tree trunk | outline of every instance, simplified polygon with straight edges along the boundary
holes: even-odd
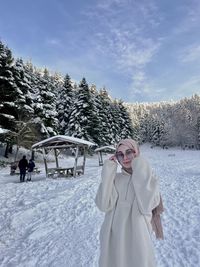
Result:
[[[13,146],[11,144],[9,148],[9,153],[12,154],[13,150]]]
[[[6,146],[4,157],[8,158],[9,146],[9,141],[8,143],[7,141]]]
[[[19,148],[18,144],[17,146],[16,153],[15,152],[15,157],[14,161],[18,160],[17,159]]]
[[[34,162],[35,156],[35,152],[36,151],[32,150],[31,154],[31,158]]]

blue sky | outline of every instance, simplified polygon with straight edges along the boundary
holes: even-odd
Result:
[[[67,72],[72,79],[78,82],[85,76],[89,84],[95,83],[99,89],[105,86],[113,98],[120,98],[127,102],[151,102],[177,100],[200,92],[200,0],[194,0],[100,0],[23,0],[7,0],[1,2],[0,31],[0,38],[12,50],[15,57],[21,57],[25,60],[31,59],[34,65],[41,67],[47,67],[51,70],[61,72],[64,76]]]

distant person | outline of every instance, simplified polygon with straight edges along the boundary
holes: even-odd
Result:
[[[28,162],[25,155],[24,155],[22,159],[20,160],[18,165],[20,172],[20,182],[24,182],[25,181],[26,171],[28,167]]]
[[[95,201],[98,208],[105,213],[105,218],[100,233],[100,250],[99,267],[155,267],[156,264],[151,236],[152,230],[154,230],[157,238],[163,239],[163,234],[160,214],[163,210],[162,201],[159,188],[159,180],[152,170],[147,160],[140,155],[138,144],[133,139],[124,139],[119,142],[116,149],[116,153],[107,160],[105,162],[102,169],[102,180],[97,193]],[[118,162],[122,168],[120,173],[117,172]]]
[[[31,181],[31,179],[32,173],[35,167],[35,164],[33,160],[31,159],[30,158],[28,165],[28,166],[27,181]]]

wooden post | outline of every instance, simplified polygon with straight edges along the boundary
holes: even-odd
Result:
[[[74,169],[73,176],[76,177],[76,172],[78,159],[79,147],[77,144],[76,149],[75,160]]]
[[[99,151],[99,166],[102,166],[103,164],[103,160],[102,151]]]
[[[35,158],[35,151],[33,150],[31,150],[31,158],[34,162]]]
[[[17,144],[17,147],[14,160],[15,162],[17,159],[17,158],[19,150],[19,146]]]
[[[45,148],[42,149],[43,153],[43,157],[45,166],[46,176],[47,178],[48,176],[47,170],[47,166],[46,153]]]
[[[58,159],[57,151],[54,147],[54,151],[56,163],[56,167],[59,168]]]
[[[86,148],[84,145],[83,150],[83,175],[85,170],[86,154]]]
[[[9,144],[7,141],[6,146],[4,157],[8,158],[8,153],[10,144]]]

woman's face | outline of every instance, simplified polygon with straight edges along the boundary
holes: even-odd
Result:
[[[118,161],[122,166],[122,167],[126,169],[130,169],[131,167],[131,163],[134,157],[135,153],[135,151],[134,150],[129,148],[128,146],[124,145],[120,145],[116,153],[116,158],[117,156]]]

